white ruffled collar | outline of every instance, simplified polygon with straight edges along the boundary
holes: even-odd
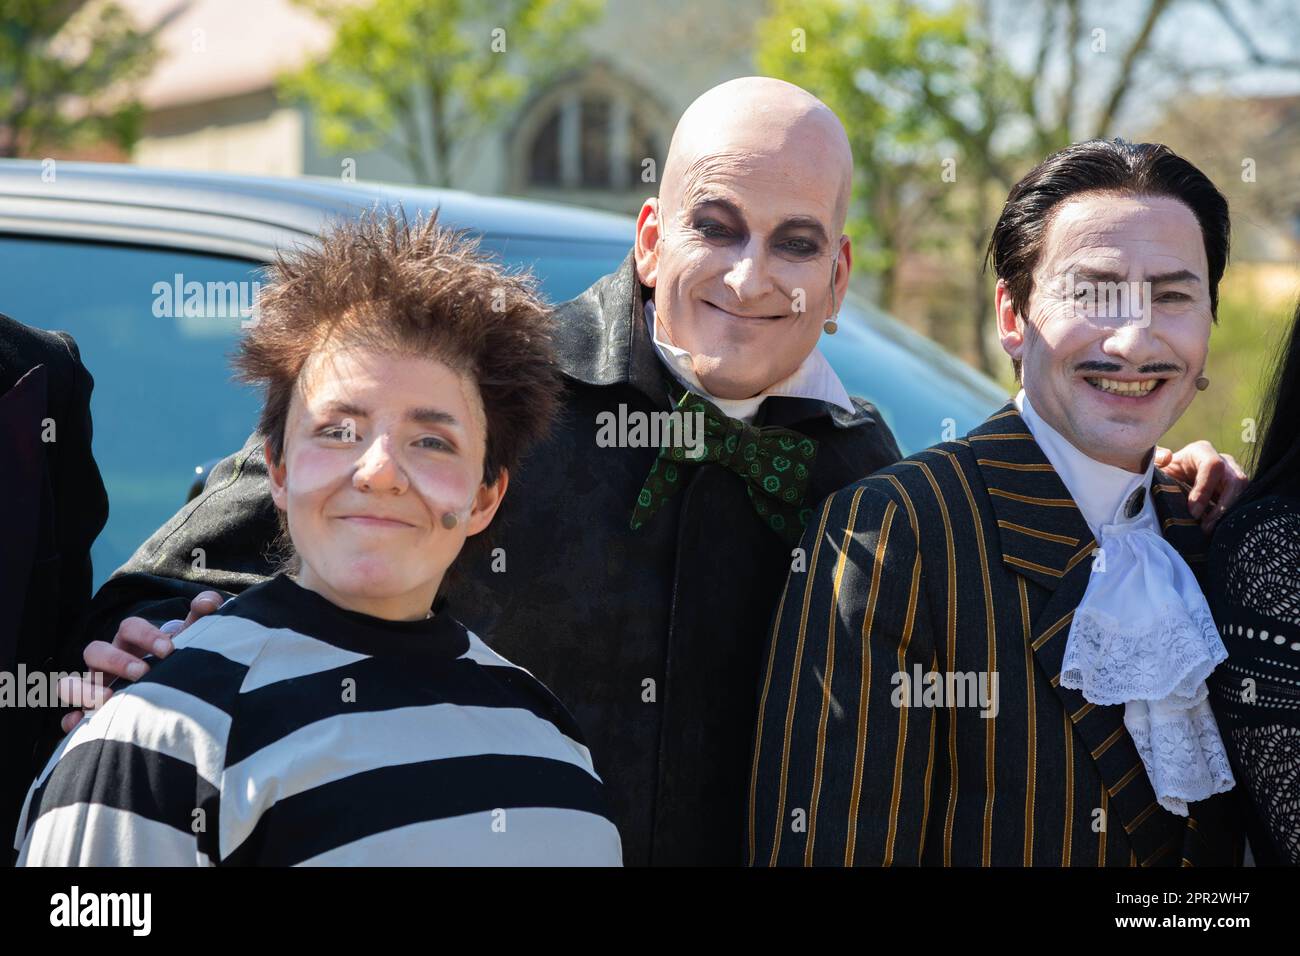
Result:
[[[813,349],[797,369],[788,377],[770,386],[754,397],[742,399],[721,399],[710,394],[695,375],[691,353],[672,344],[659,335],[653,300],[648,300],[644,307],[648,329],[660,359],[681,384],[708,399],[728,416],[751,424],[765,398],[777,396],[818,399],[837,406],[850,413],[856,413],[851,398],[829,362],[817,348]]]
[[[1153,464],[1140,476],[1096,461],[1086,456],[1037,415],[1023,389],[1015,401],[1023,419],[1090,525],[1097,542],[1087,589],[1072,619],[1060,676],[1061,686],[1080,690],[1087,701],[1097,705],[1125,705],[1124,720],[1161,806],[1174,813],[1187,816],[1187,804],[1231,788],[1235,783],[1207,697],[1205,679],[1227,654],[1196,578],[1181,556],[1161,535],[1150,492]],[[1141,489],[1140,508],[1130,498]]]

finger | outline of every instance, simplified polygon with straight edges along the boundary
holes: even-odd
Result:
[[[1172,450],[1157,445],[1154,455],[1154,462],[1157,467],[1164,469],[1170,462],[1172,458]]]
[[[84,660],[89,668],[114,677],[124,677],[130,680],[137,680],[148,672],[148,664],[132,653],[101,641],[94,641],[84,651]]]
[[[74,727],[78,724],[83,716],[82,710],[73,710],[66,714],[61,719],[61,728],[65,734],[70,733]]]
[[[57,684],[59,699],[63,705],[79,709],[92,710],[102,705],[112,693],[104,683],[102,674],[96,674],[92,680],[85,680],[79,675],[72,674],[60,678]]]
[[[151,653],[159,657],[166,657],[174,647],[169,637],[147,620],[137,617],[131,617],[123,620],[112,645],[138,658]]]
[[[1204,516],[1201,520],[1201,528],[1207,534],[1212,532],[1227,509],[1221,504],[1216,503],[1207,508]]]
[[[1235,502],[1239,499],[1249,485],[1249,478],[1236,460],[1231,455],[1224,455],[1225,477],[1217,498],[1221,507],[1221,514],[1231,508]]]
[[[1189,511],[1195,517],[1203,517],[1212,497],[1222,483],[1225,467],[1221,459],[1216,455],[1197,470],[1195,483],[1188,496]]]
[[[192,600],[189,613],[182,626],[181,631],[200,618],[216,611],[222,605],[224,598],[217,592],[209,590],[201,593]]]

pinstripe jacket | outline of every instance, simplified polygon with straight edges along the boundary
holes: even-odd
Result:
[[[779,604],[761,687],[748,823],[751,864],[1090,865],[1232,865],[1241,861],[1233,791],[1192,805],[1187,819],[1160,808],[1117,706],[1094,706],[1058,682],[1069,628],[1092,571],[1093,538],[1085,519],[1010,402],[965,438],[933,447],[847,487],[827,499],[804,539]],[[1157,470],[1152,491],[1164,536],[1200,574],[1207,545],[1178,485]]]

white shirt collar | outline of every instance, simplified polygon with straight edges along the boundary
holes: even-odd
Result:
[[[1013,401],[1030,432],[1064,483],[1094,535],[1099,538],[1101,526],[1139,521],[1156,521],[1151,491],[1155,454],[1151,454],[1145,474],[1137,474],[1092,459],[1076,447],[1038,415],[1025,391],[1021,389]],[[1141,508],[1131,516],[1125,514],[1132,496],[1140,488],[1144,490]]]
[[[660,359],[681,384],[711,401],[726,415],[751,423],[764,399],[774,396],[806,398],[821,400],[837,406],[851,413],[856,413],[850,397],[829,363],[819,350],[814,348],[800,366],[788,377],[770,386],[754,397],[742,399],[724,399],[713,396],[705,389],[694,372],[691,354],[686,350],[677,347],[659,336],[653,300],[645,302],[645,312],[648,328]]]

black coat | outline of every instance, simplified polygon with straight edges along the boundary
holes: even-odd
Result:
[[[1242,843],[1234,790],[1191,804],[1186,818],[1160,807],[1118,706],[1094,706],[1059,680],[1072,617],[1088,586],[1096,543],[1085,519],[1011,403],[963,438],[928,449],[832,495],[803,539],[810,556],[807,573],[791,573],[763,687],[750,817],[750,859],[754,864],[1096,866],[1222,866],[1240,863]],[[1151,493],[1163,535],[1199,576],[1205,569],[1206,541],[1178,485],[1157,470]],[[997,675],[997,711],[969,705],[931,706],[900,691],[923,685],[928,674]]]
[[[559,353],[565,388],[562,417],[550,436],[512,475],[508,494],[490,533],[506,570],[492,571],[493,554],[463,554],[445,590],[457,616],[506,657],[532,671],[575,713],[608,791],[629,864],[700,863],[739,864],[743,855],[743,814],[761,653],[792,550],[759,522],[739,477],[717,465],[697,466],[686,485],[638,532],[629,530],[631,511],[658,449],[596,447],[597,415],[625,403],[629,410],[662,411],[670,407],[670,375],[655,353],[643,315],[644,296],[630,256],[620,269],[559,308]],[[272,571],[264,552],[276,529],[257,435],[240,452],[216,466],[204,492],[142,546],[95,598],[101,637],[130,613],[160,620],[184,616],[186,600],[204,587],[237,593]],[[810,482],[809,504],[900,457],[893,437],[871,405],[861,402],[853,416],[816,400],[770,399],[761,407],[765,422],[796,428],[822,443]],[[205,568],[195,568],[194,548],[204,548]]]
[[[80,620],[90,601],[92,577],[90,546],[106,522],[109,502],[91,451],[92,428],[89,403],[93,382],[70,335],[33,329],[0,314],[0,529],[0,667],[17,684],[19,666],[27,672],[83,671]],[[13,834],[26,790],[43,765],[59,736],[59,708],[0,707],[0,827],[7,840]]]

